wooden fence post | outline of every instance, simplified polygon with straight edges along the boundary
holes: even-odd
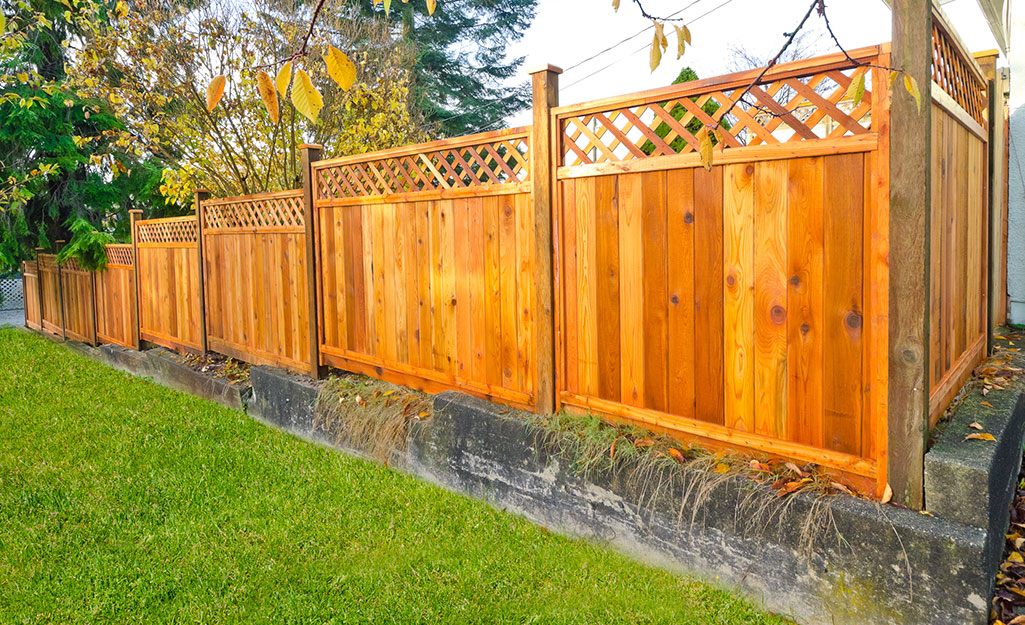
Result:
[[[550,64],[528,70],[532,80],[533,121],[530,138],[530,159],[531,203],[534,219],[534,283],[536,320],[535,325],[535,339],[536,411],[540,414],[552,413],[555,409],[555,359],[553,261],[554,254],[552,226],[554,221],[553,208],[553,132],[551,120],[551,109],[559,104],[559,76],[563,70]]]
[[[140,312],[140,273],[138,265],[139,256],[137,242],[136,225],[144,212],[140,209],[134,209],[129,211],[130,219],[130,232],[133,256],[133,272],[135,291],[135,322],[133,328],[133,340],[135,349],[139,350],[141,346],[140,327],[141,323]]]
[[[66,341],[66,319],[63,294],[63,278],[61,268],[61,263],[55,257],[55,261],[57,276],[57,288],[58,306],[60,311],[61,325],[61,330],[62,338]],[[56,240],[56,254],[58,255],[66,244],[66,240]]]
[[[209,199],[210,193],[204,189],[196,189],[194,193],[194,206],[197,222],[197,253],[199,276],[200,320],[200,341],[202,354],[206,354],[208,350],[205,297],[205,267],[204,258],[202,202]]]
[[[307,306],[310,365],[311,378],[318,379],[325,373],[320,363],[319,344],[320,340],[319,333],[318,294],[316,254],[317,214],[314,205],[314,197],[312,164],[321,159],[323,147],[319,145],[311,144],[300,145],[303,188],[303,209],[305,228],[306,272],[308,301]]]
[[[928,426],[930,393],[928,376],[930,319],[930,221],[932,38],[932,0],[892,0],[892,66],[901,69],[917,81],[921,97],[921,108],[899,83],[895,83],[891,101],[889,142],[890,146],[889,224],[890,240],[887,471],[888,481],[895,501],[916,509],[923,508],[924,455]]]

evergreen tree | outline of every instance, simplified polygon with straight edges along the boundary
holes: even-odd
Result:
[[[427,0],[411,0],[405,4],[392,3],[391,19],[402,29],[403,41],[408,45],[415,60],[413,96],[426,121],[438,123],[443,135],[452,136],[499,128],[507,116],[530,105],[529,83],[524,79],[509,87],[509,81],[518,77],[524,58],[506,58],[508,45],[522,37],[532,22],[538,0],[446,0],[439,2],[433,16],[427,13]],[[364,12],[373,11],[373,0],[360,0]]]

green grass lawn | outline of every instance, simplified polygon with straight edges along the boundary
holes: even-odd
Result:
[[[0,623],[510,623],[606,623],[783,624],[785,620],[763,613],[730,593],[638,564],[597,545],[553,535],[521,519],[383,467],[322,448],[268,428],[243,415],[102,366],[45,339],[12,329],[0,329]]]

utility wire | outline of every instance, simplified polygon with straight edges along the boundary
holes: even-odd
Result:
[[[649,48],[649,45],[645,45],[630,54],[619,58],[612,62],[568,84],[561,87],[561,89],[567,89],[610,68],[640,52]],[[726,0],[714,8],[694,18],[690,23],[695,23],[701,19],[717,11],[735,0]]]

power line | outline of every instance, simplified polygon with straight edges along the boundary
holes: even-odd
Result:
[[[654,28],[654,24],[646,27],[640,31],[605,49],[600,51],[589,57],[578,62],[567,68],[563,71],[568,72],[628,42],[646,33]],[[676,16],[704,0],[695,0],[689,4],[666,17],[671,18]]]
[[[573,82],[561,87],[561,89],[567,89],[579,83],[600,73],[640,52],[649,48],[647,44],[630,54],[619,58],[597,70],[588,74]],[[691,20],[691,23],[695,23],[701,19],[722,8],[735,0],[725,0],[721,4]]]

